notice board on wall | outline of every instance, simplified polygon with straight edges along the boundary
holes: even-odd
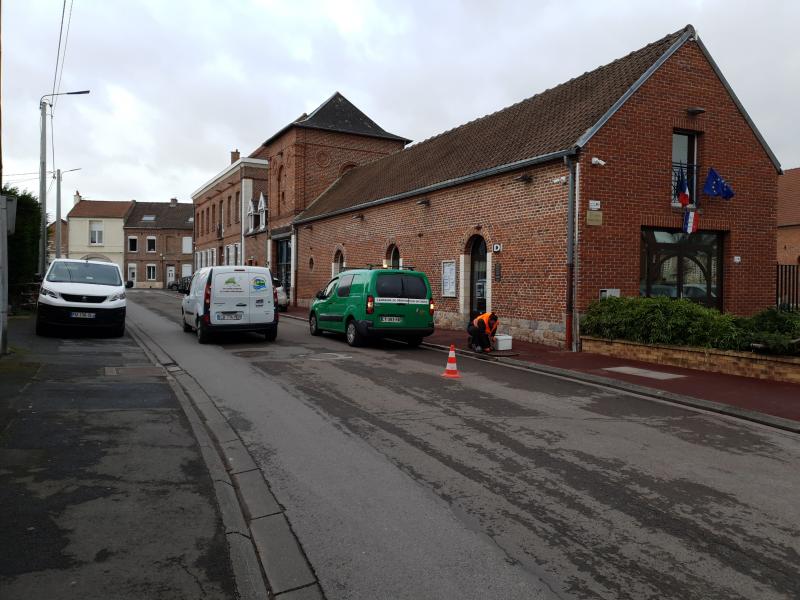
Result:
[[[442,261],[442,297],[456,297],[456,263],[453,259],[448,261]]]

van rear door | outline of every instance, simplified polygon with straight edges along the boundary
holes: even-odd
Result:
[[[249,305],[251,324],[269,324],[273,322],[275,318],[274,310],[275,310],[273,294],[273,284],[271,275],[268,269],[263,268],[256,270],[251,269],[248,273],[248,281]]]
[[[247,325],[250,321],[248,281],[248,274],[244,268],[238,269],[222,269],[214,268],[213,277],[210,312],[210,320],[212,325]]]
[[[430,320],[429,309],[430,292],[425,278],[419,275],[407,273],[390,272],[392,273],[379,273],[376,278],[375,315],[375,326],[382,329],[402,329],[427,327]]]

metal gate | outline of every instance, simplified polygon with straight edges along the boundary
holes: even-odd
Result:
[[[776,306],[783,310],[796,311],[800,310],[800,265],[797,264],[789,265],[778,264],[776,272]]]

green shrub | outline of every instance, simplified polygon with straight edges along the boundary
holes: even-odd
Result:
[[[800,315],[769,309],[747,318],[724,314],[684,299],[630,297],[626,298],[610,298],[592,303],[581,321],[582,331],[588,335],[609,339],[623,339],[642,343],[716,348],[727,350],[753,350],[784,354],[800,354],[800,344],[792,342],[800,337]]]

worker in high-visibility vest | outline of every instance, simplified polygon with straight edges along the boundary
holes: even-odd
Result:
[[[489,312],[480,315],[470,322],[467,328],[470,338],[469,342],[471,349],[477,352],[489,352],[494,348],[495,337],[499,323],[499,319],[495,313]]]

